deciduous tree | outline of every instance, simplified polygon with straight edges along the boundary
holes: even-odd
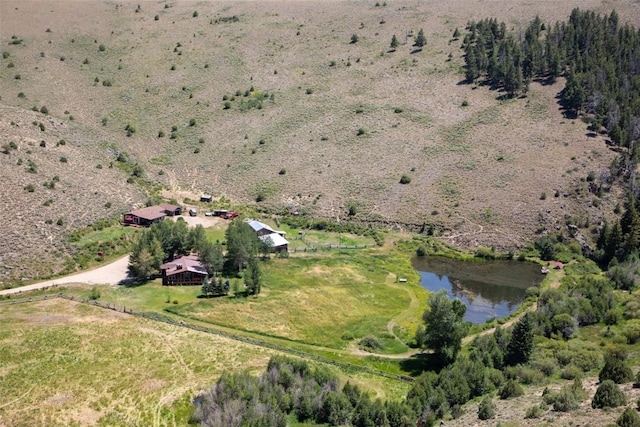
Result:
[[[430,302],[430,308],[423,313],[423,320],[425,325],[418,330],[416,337],[417,342],[425,349],[432,349],[437,358],[444,364],[449,364],[454,361],[461,347],[461,342],[468,329],[468,324],[462,320],[466,310],[465,306],[459,299],[451,300],[444,290],[431,295]]]

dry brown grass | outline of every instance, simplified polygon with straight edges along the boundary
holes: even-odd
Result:
[[[449,41],[454,29],[473,19],[496,17],[514,31],[538,14],[547,22],[565,19],[574,6],[609,13],[613,6],[625,22],[640,23],[640,8],[634,0],[611,3],[598,0],[555,2],[500,1],[401,2],[375,7],[375,2],[335,1],[203,2],[143,3],[139,13],[134,2],[29,2],[5,1],[0,4],[1,49],[11,54],[0,62],[2,107],[1,142],[16,140],[21,153],[0,156],[6,182],[1,194],[7,210],[23,217],[8,224],[10,229],[33,236],[31,247],[23,249],[15,238],[0,253],[0,264],[15,266],[21,254],[43,254],[34,248],[46,241],[37,234],[60,236],[51,226],[29,232],[42,218],[33,216],[41,201],[21,190],[28,181],[34,181],[39,195],[49,160],[68,184],[65,196],[57,189],[54,198],[61,216],[70,217],[86,213],[85,221],[106,214],[96,199],[113,198],[114,211],[144,198],[124,182],[124,178],[104,169],[98,173],[94,164],[113,156],[100,141],[108,141],[129,153],[170,190],[226,195],[238,203],[251,203],[259,192],[267,196],[263,204],[275,207],[290,206],[327,217],[345,216],[347,201],[358,201],[358,217],[414,222],[438,222],[449,230],[446,237],[455,244],[518,247],[540,226],[554,229],[566,215],[589,217],[593,222],[610,214],[617,195],[607,195],[597,208],[579,178],[606,168],[614,155],[600,138],[588,138],[583,122],[564,119],[554,98],[563,85],[542,87],[533,83],[528,98],[501,102],[494,91],[457,84],[462,80],[460,43]],[[252,87],[275,95],[261,110],[223,110],[222,96]],[[47,126],[47,151],[28,147],[43,138],[29,123],[44,119],[29,108],[47,105],[52,121],[65,124]],[[404,34],[424,27],[428,42],[422,52],[412,54],[411,37],[393,53],[387,51],[393,33],[404,43]],[[48,147],[60,135],[68,141],[69,165],[59,165]],[[43,164],[38,176],[31,176],[15,165],[18,156]],[[237,15],[240,22],[209,24],[213,19]],[[404,173],[413,179],[407,186],[397,183]],[[132,123],[137,131],[127,138],[124,127]],[[173,125],[178,126],[177,139],[168,139]],[[9,45],[13,34],[24,41],[19,45]],[[359,34],[359,43],[349,44],[352,33]],[[101,86],[103,80],[111,80],[112,87]],[[5,277],[17,275],[3,267]],[[366,129],[366,135],[357,136],[358,128]],[[76,162],[83,167],[67,172]],[[92,196],[97,181],[102,187]]]

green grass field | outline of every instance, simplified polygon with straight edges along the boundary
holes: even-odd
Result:
[[[191,411],[190,399],[214,383],[223,371],[249,370],[256,373],[264,369],[269,358],[275,351],[208,334],[61,299],[2,306],[2,325],[0,329],[0,377],[0,425],[23,426],[49,425],[174,426],[186,425]],[[359,372],[341,373],[342,378],[362,386],[381,397],[397,399],[407,393],[407,384]]]
[[[419,286],[419,276],[412,270],[407,257],[380,254],[367,250],[343,250],[326,254],[301,256],[284,259],[275,258],[262,262],[263,274],[262,292],[256,297],[235,297],[232,291],[229,296],[209,299],[201,298],[201,287],[162,287],[158,280],[136,287],[118,287],[101,289],[101,299],[140,311],[162,312],[168,310],[182,316],[243,331],[335,349],[344,349],[348,344],[368,335],[376,336],[385,345],[381,352],[400,353],[408,349],[402,341],[410,340],[426,304],[427,293]],[[409,277],[409,282],[400,284],[396,282],[396,277]],[[233,278],[230,280],[241,284],[241,279]],[[395,330],[401,339],[394,338]]]

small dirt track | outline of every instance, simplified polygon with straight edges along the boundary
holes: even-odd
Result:
[[[101,284],[118,284],[128,279],[128,270],[129,256],[127,255],[107,265],[91,270],[55,279],[33,284],[0,291],[0,295],[4,295],[13,294],[46,288],[57,285],[72,283]]]

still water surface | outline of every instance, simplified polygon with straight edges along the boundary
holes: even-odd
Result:
[[[468,307],[464,319],[477,325],[493,318],[505,317],[518,308],[526,296],[525,291],[528,287],[538,285],[543,278],[539,265],[533,263],[505,260],[491,260],[475,262],[455,260],[443,257],[426,256],[414,258],[413,266],[421,274],[421,285],[431,291],[436,292],[444,288],[450,297],[459,299]]]

